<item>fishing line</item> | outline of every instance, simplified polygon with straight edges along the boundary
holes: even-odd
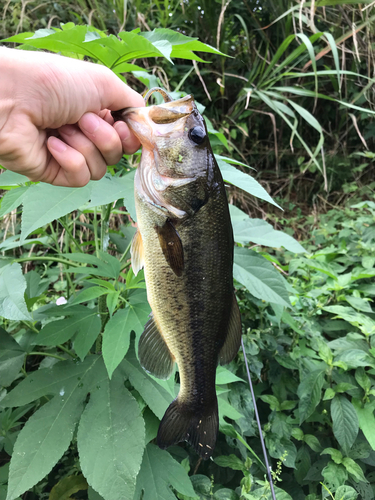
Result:
[[[241,337],[241,345],[244,357],[251,395],[252,397],[257,424],[263,453],[267,470],[267,473],[270,485],[272,499],[276,500],[274,488],[271,471],[271,467],[269,465],[267,453],[263,436],[262,431],[258,410],[257,408],[255,396],[251,379],[250,372],[243,342],[243,340]]]

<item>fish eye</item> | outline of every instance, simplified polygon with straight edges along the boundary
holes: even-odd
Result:
[[[189,130],[189,138],[194,142],[199,145],[202,144],[206,136],[206,133],[204,128],[199,126],[196,126]]]

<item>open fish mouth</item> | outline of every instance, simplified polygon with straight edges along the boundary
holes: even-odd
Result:
[[[153,144],[153,138],[158,136],[165,135],[172,138],[177,138],[183,134],[185,120],[181,120],[190,116],[196,109],[193,96],[188,95],[174,101],[163,89],[155,88],[149,91],[144,98],[146,103],[150,96],[156,91],[162,94],[165,101],[164,103],[147,107],[131,107],[116,111],[111,113],[115,121],[125,121],[144,147],[151,149]]]

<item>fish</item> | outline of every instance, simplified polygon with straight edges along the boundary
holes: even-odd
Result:
[[[152,312],[139,341],[138,355],[141,366],[149,373],[161,379],[169,379],[177,361],[180,380],[180,389],[177,397],[166,410],[159,427],[156,442],[163,449],[186,440],[204,460],[213,455],[218,433],[219,421],[215,383],[217,364],[228,364],[237,354],[241,340],[241,318],[233,287],[233,256],[234,246],[233,233],[223,179],[211,148],[205,122],[191,95],[174,100],[162,89],[156,88],[149,91],[145,100],[156,90],[163,95],[165,103],[139,108],[127,108],[112,113],[114,120],[124,120],[142,144],[141,160],[135,175],[134,188],[138,228],[131,245],[131,260],[134,274],[144,267],[147,296]]]

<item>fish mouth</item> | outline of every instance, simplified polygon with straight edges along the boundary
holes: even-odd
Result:
[[[177,100],[147,107],[131,107],[112,112],[112,115],[115,121],[124,121],[138,138],[142,145],[148,149],[152,149],[154,142],[152,137],[164,135],[173,138],[180,137],[184,130],[184,125],[186,118],[192,114],[196,108],[194,99],[190,94]]]

